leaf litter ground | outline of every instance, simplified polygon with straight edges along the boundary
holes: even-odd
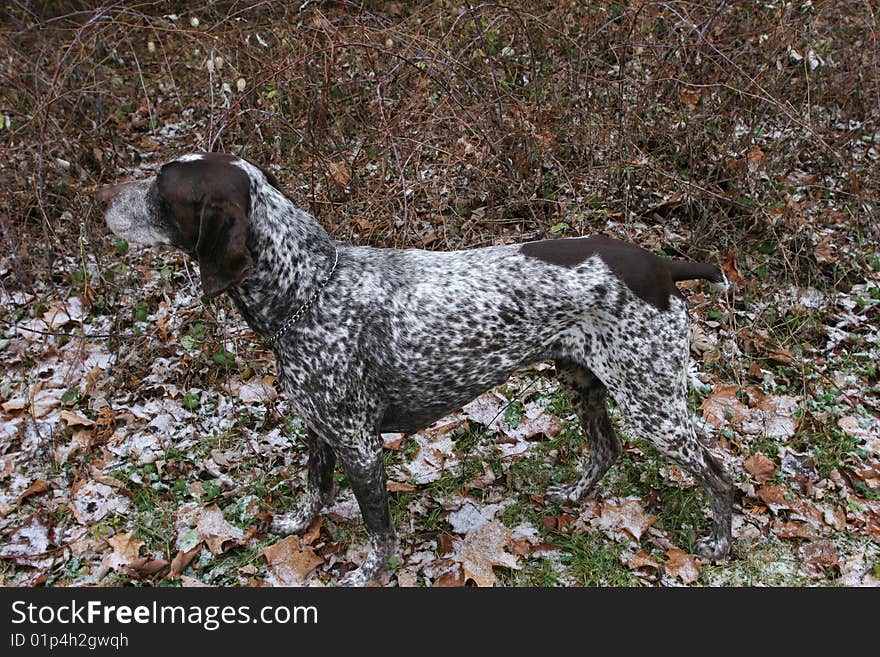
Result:
[[[689,291],[695,325],[691,402],[696,422],[734,477],[738,493],[734,520],[735,550],[728,563],[710,564],[690,555],[691,542],[709,528],[705,498],[689,477],[629,434],[624,420],[612,413],[626,444],[623,457],[583,504],[558,506],[542,496],[547,485],[572,478],[589,449],[570,407],[554,381],[552,364],[540,363],[415,435],[385,434],[390,496],[403,550],[383,583],[392,586],[518,585],[877,584],[880,561],[880,430],[877,387],[865,381],[864,362],[878,356],[877,274],[849,294],[827,299],[810,290],[765,293],[775,312],[815,313],[821,338],[810,353],[744,330],[761,309],[740,310],[698,289]],[[134,312],[123,339],[79,338],[118,330],[107,315],[87,314],[78,295],[50,300],[44,311],[18,323],[4,349],[0,515],[2,580],[5,585],[163,584],[204,585],[328,585],[362,557],[364,535],[355,502],[340,474],[338,498],[304,536],[279,539],[262,531],[269,514],[290,508],[304,487],[303,427],[275,392],[271,355],[226,306],[205,307],[189,280],[165,281],[154,273],[170,263],[149,252],[134,250],[119,257],[127,275],[145,282],[131,292]],[[739,365],[748,374],[736,383],[728,373]]]

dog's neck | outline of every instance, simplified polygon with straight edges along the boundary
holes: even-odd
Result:
[[[282,192],[269,184],[263,184],[252,190],[250,229],[247,243],[253,262],[253,271],[248,277],[228,291],[243,317],[253,330],[264,335],[271,335],[280,328],[288,318],[307,302],[330,273],[335,261],[336,248],[326,232],[311,215],[295,206]]]

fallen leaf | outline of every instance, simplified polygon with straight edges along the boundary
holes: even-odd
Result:
[[[722,263],[722,267],[728,280],[732,283],[738,283],[743,281],[742,276],[738,273],[735,262],[736,258],[736,254],[733,249],[729,249],[725,261]]]
[[[434,580],[433,585],[435,587],[464,587],[466,582],[464,574],[461,568],[457,567],[454,569],[444,573]]]
[[[40,390],[33,395],[32,406],[34,418],[41,418],[47,415],[61,404],[61,398],[65,391],[62,389],[47,389]]]
[[[516,440],[533,440],[541,436],[548,438],[552,438],[558,435],[563,429],[563,423],[555,416],[546,412],[538,407],[537,412],[528,413],[530,409],[527,409],[527,415],[521,419],[517,426],[503,429],[504,432],[507,436]],[[529,415],[534,415],[534,417],[529,417]]]
[[[838,259],[834,252],[834,247],[826,240],[824,240],[815,246],[814,253],[817,262],[830,264],[835,263]]]
[[[405,438],[406,434],[402,433],[389,433],[381,435],[384,448],[394,451],[401,451],[402,443]]]
[[[750,170],[758,166],[764,157],[764,153],[759,148],[755,148],[747,153],[747,159]]]
[[[107,543],[112,547],[112,552],[105,554],[102,559],[100,571],[100,576],[102,576],[112,569],[118,572],[123,572],[128,565],[139,558],[139,552],[144,542],[134,537],[134,530],[128,532],[115,535],[107,539]]]
[[[744,461],[744,466],[749,473],[755,478],[758,483],[762,485],[774,477],[776,470],[774,462],[763,454],[759,452],[752,455]]]
[[[690,109],[693,110],[700,99],[700,94],[699,90],[685,89],[680,93],[681,102]]]
[[[38,478],[19,496],[18,501],[20,503],[25,499],[33,495],[42,493],[49,489],[49,482],[44,479]]]
[[[351,176],[348,170],[348,165],[344,162],[334,162],[329,165],[331,175],[336,183],[341,187],[347,187],[351,180]]]
[[[390,492],[414,492],[419,489],[414,485],[403,482],[392,481],[388,480],[386,484],[386,490]]]
[[[786,492],[784,488],[777,486],[765,486],[756,491],[759,497],[775,514],[782,510],[787,510],[791,508],[789,501],[786,497]]]
[[[763,380],[765,375],[764,376],[764,372],[756,360],[750,362],[748,370],[748,374],[754,378]]]
[[[274,377],[268,376],[261,379],[255,379],[244,384],[238,389],[238,396],[241,401],[245,403],[262,403],[277,399],[277,392],[273,385]]]
[[[470,531],[463,539],[455,542],[455,548],[452,559],[460,563],[465,581],[469,578],[473,580],[477,586],[490,587],[494,585],[496,578],[492,568],[498,566],[519,569],[516,557],[505,549],[512,536],[511,531],[497,521],[490,521]]]
[[[734,426],[740,425],[750,414],[749,408],[736,397],[740,389],[738,386],[714,385],[713,393],[706,397],[700,407],[702,411],[704,420],[716,428],[724,428],[729,425]]]
[[[416,587],[418,580],[415,574],[406,570],[402,570],[397,573],[397,578],[398,586],[402,588],[409,588]]]
[[[776,520],[772,527],[772,532],[779,538],[787,539],[794,538],[802,538],[813,539],[815,536],[815,532],[807,523],[791,520],[783,522]]]
[[[202,549],[202,545],[198,543],[195,547],[188,551],[179,550],[172,560],[170,569],[167,578],[171,580],[177,579],[180,575],[199,553]]]
[[[319,516],[312,520],[312,521],[304,534],[303,533],[302,540],[303,544],[310,545],[320,536],[320,532],[323,521],[323,516]]]
[[[191,577],[183,575],[180,579],[181,583],[184,588],[207,588],[211,585],[201,582],[201,581]]]
[[[26,408],[28,404],[27,400],[24,398],[12,398],[7,401],[0,404],[4,412],[9,412],[17,410],[22,410]]]
[[[798,497],[795,493],[778,486],[764,486],[757,491],[759,498],[777,515],[780,511],[788,511],[792,519],[798,519],[808,522],[814,529],[818,529],[823,523],[823,513],[814,505]]]
[[[76,482],[71,490],[71,501],[70,506],[74,516],[79,523],[86,525],[94,523],[110,515],[124,514],[129,510],[130,506],[129,500],[125,497],[116,493],[113,488],[97,481]]]
[[[635,570],[646,568],[660,569],[660,564],[648,555],[648,553],[644,550],[640,550],[628,560],[627,565],[630,569]]]
[[[635,497],[623,500],[614,500],[603,503],[599,518],[592,523],[614,540],[623,540],[633,539],[638,542],[646,530],[656,522],[657,518],[653,516],[646,516],[641,500]]]
[[[215,504],[203,510],[198,520],[197,527],[199,538],[204,541],[213,554],[221,554],[242,543],[244,533],[241,529],[232,525],[225,519],[221,510]]]
[[[675,548],[666,552],[667,560],[664,565],[664,569],[667,574],[671,576],[679,579],[685,584],[690,584],[698,580],[699,572],[699,566],[694,560],[692,556],[679,549]]]
[[[60,413],[61,418],[66,422],[68,426],[93,426],[95,422],[72,411],[64,409]]]
[[[126,565],[126,570],[133,572],[135,574],[148,577],[154,575],[169,565],[169,561],[162,559],[155,559],[145,556],[134,560]]]
[[[818,579],[824,577],[829,570],[837,566],[839,562],[838,552],[835,546],[829,541],[825,540],[821,540],[803,545],[798,550],[798,555],[804,570],[808,576],[814,579]]]
[[[291,535],[270,546],[263,548],[263,554],[266,559],[269,571],[272,577],[271,582],[278,586],[303,586],[308,575],[319,565],[323,563],[323,559],[315,553],[311,546],[303,545],[298,536]]]

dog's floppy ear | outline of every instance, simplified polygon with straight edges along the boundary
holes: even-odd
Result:
[[[232,198],[224,196],[206,198],[202,204],[199,225],[198,239],[195,251],[198,259],[204,293],[209,297],[215,297],[231,286],[246,278],[253,269],[253,261],[247,247],[247,240],[249,225],[248,208]]]

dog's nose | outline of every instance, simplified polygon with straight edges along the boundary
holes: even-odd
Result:
[[[101,188],[96,194],[95,199],[102,212],[106,210],[109,204],[114,195],[118,192],[120,185],[112,185]]]

